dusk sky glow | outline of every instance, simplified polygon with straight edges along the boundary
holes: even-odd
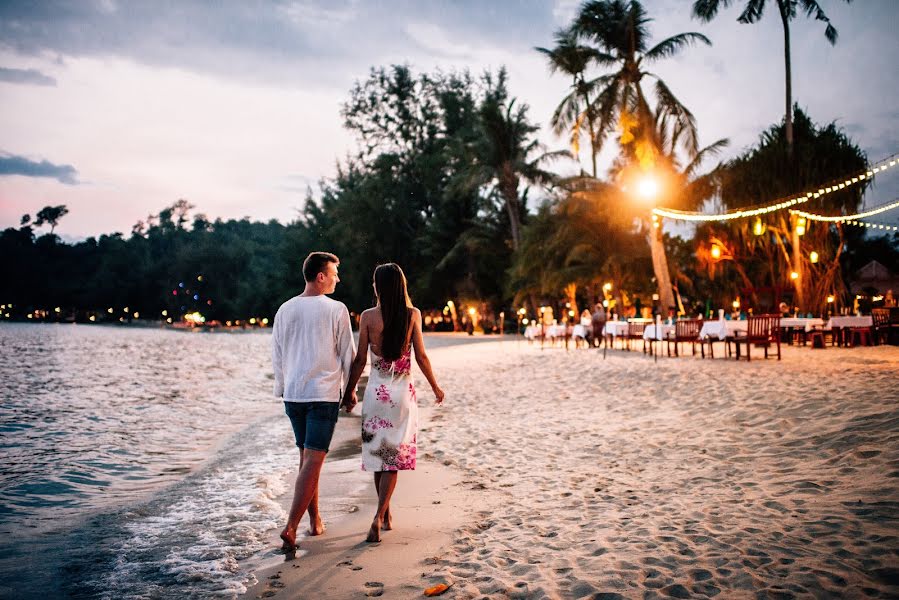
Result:
[[[336,173],[336,163],[355,151],[355,140],[342,127],[340,108],[354,82],[365,78],[372,67],[408,62],[416,72],[508,67],[511,93],[530,106],[530,118],[544,126],[541,138],[549,149],[565,149],[566,139],[553,136],[547,124],[569,83],[563,76],[550,76],[544,58],[532,47],[553,45],[553,32],[569,22],[579,3],[567,0],[482,3],[474,1],[348,1],[224,2],[135,3],[101,0],[80,2],[3,2],[0,14],[0,228],[18,226],[21,216],[51,204],[66,204],[70,211],[55,231],[68,240],[118,231],[129,234],[133,223],[184,197],[209,217],[294,220],[309,187]],[[739,1],[708,25],[691,19],[689,0],[645,0],[655,42],[678,32],[697,31],[707,35],[714,45],[693,47],[653,68],[696,115],[702,146],[727,136],[732,143],[722,157],[729,158],[755,142],[762,130],[783,117],[783,57],[781,24],[772,7],[758,25],[738,24]],[[899,80],[896,67],[899,2],[893,0],[819,1],[841,35],[835,47],[825,41],[823,24],[801,16],[793,24],[793,95],[818,124],[836,121],[874,162],[899,150]],[[899,198],[897,168],[877,180],[864,201],[869,208]],[[607,169],[615,149],[605,149],[600,169]],[[884,215],[883,222],[899,223],[899,210]]]

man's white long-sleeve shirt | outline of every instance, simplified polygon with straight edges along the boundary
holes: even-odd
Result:
[[[349,314],[344,304],[322,295],[314,296],[297,296],[282,304],[275,316],[272,339],[272,360],[274,372],[274,395],[288,402],[338,402],[348,379],[355,351]]]

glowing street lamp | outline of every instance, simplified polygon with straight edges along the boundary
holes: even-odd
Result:
[[[721,247],[714,243],[711,247],[710,253],[713,260],[720,260],[722,252],[721,251]]]
[[[651,176],[647,175],[640,179],[637,185],[637,191],[638,195],[645,199],[653,199],[658,195],[659,189],[658,182]]]
[[[819,259],[819,255],[816,251],[812,251],[809,256],[810,262],[813,263],[817,263]]]
[[[795,271],[792,271],[790,275],[790,278],[793,280],[797,280],[799,277],[799,273]]]

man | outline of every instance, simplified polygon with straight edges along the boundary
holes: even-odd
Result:
[[[321,535],[324,531],[318,504],[318,484],[321,470],[337,422],[342,387],[348,378],[355,352],[349,314],[345,305],[325,296],[333,293],[339,280],[338,273],[339,260],[334,254],[312,251],[303,263],[305,286],[303,293],[285,302],[276,313],[272,338],[272,360],[274,372],[274,396],[283,398],[301,455],[299,472],[287,524],[280,535],[286,550],[296,549],[297,528],[304,513],[308,511],[310,522],[310,535]],[[351,398],[344,398],[344,404],[350,411],[357,401],[354,391]]]

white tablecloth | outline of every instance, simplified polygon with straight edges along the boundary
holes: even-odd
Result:
[[[700,340],[709,337],[716,337],[723,340],[729,337],[733,337],[737,331],[748,332],[748,321],[734,320],[711,320],[704,321],[700,333]]]
[[[566,325],[552,325],[550,326],[546,326],[545,332],[547,337],[554,338],[563,338],[566,334]]]
[[[622,336],[626,336],[628,331],[628,323],[621,321],[607,321],[603,331],[604,335],[611,335],[617,337]]]
[[[869,327],[873,326],[873,318],[870,316],[834,316],[829,319],[827,326],[828,329],[835,328],[860,327]]]
[[[643,336],[644,340],[664,340],[669,333],[673,333],[675,330],[675,325],[664,324],[658,325],[658,332],[656,325],[646,325]]]
[[[784,329],[789,328],[804,328],[806,332],[811,330],[816,327],[823,327],[825,323],[824,323],[823,319],[817,318],[805,318],[783,317],[780,320],[780,328]]]
[[[581,324],[577,324],[573,326],[572,335],[575,337],[579,337],[585,339],[587,338],[588,334],[590,334],[592,330],[592,326],[586,326]]]

